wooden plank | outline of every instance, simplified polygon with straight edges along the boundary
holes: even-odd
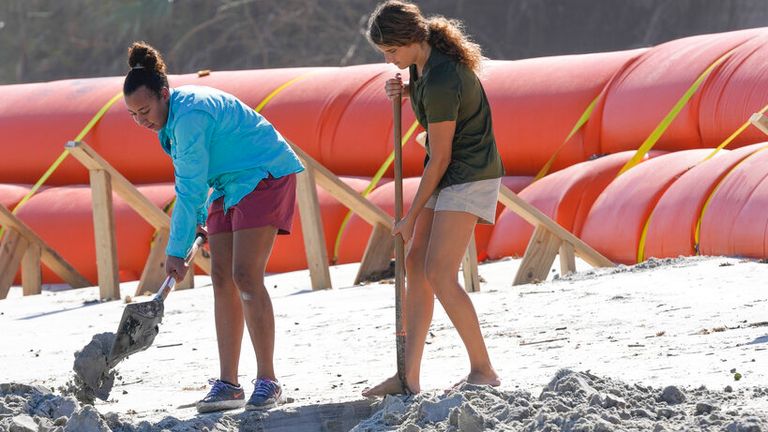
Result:
[[[467,292],[480,292],[480,285],[478,269],[478,265],[476,244],[474,232],[473,231],[469,243],[462,262],[462,270],[464,282],[464,287]]]
[[[43,263],[69,285],[74,288],[85,287],[93,285],[72,266],[66,261],[54,250],[38,236],[22,221],[15,216],[4,206],[0,204],[0,225],[13,229],[17,231],[30,242],[38,244],[41,249]]]
[[[386,226],[391,230],[393,222],[393,218],[384,211],[363,197],[353,189],[343,182],[329,170],[317,162],[297,146],[289,142],[289,143],[307,169],[313,170],[313,176],[318,185],[322,187],[332,195],[333,197],[373,226],[380,224]]]
[[[612,267],[616,265],[580,239],[558,224],[535,207],[518,197],[514,192],[502,184],[499,193],[499,201],[535,227],[542,225],[555,235],[564,241],[571,243],[574,247],[576,253],[585,261],[594,267]]]
[[[165,228],[161,228],[155,233],[150,250],[150,252],[145,264],[138,286],[134,295],[139,296],[148,293],[156,293],[166,278],[166,273],[164,268],[166,256],[165,251],[169,236],[169,230]]]
[[[24,296],[41,294],[42,286],[41,257],[41,248],[36,243],[30,243],[23,257],[21,265],[22,269],[22,280],[23,294]]]
[[[70,141],[64,146],[68,151],[89,170],[102,170],[109,173],[114,191],[129,205],[146,220],[157,229],[166,228],[170,228],[170,218],[161,209],[157,207],[120,173],[115,169],[86,143]]]
[[[11,287],[25,252],[29,244],[25,237],[17,231],[13,229],[7,228],[4,236],[0,244],[0,299],[6,298]]]
[[[297,198],[307,261],[313,290],[332,288],[328,264],[328,260],[321,216],[314,176],[314,169],[310,166],[305,166],[305,170],[297,175]]]
[[[90,169],[90,179],[92,195],[95,246],[100,296],[101,300],[111,300],[120,299],[117,250],[113,209],[113,202],[110,175],[107,171],[100,169]]]
[[[575,253],[573,245],[566,241],[562,241],[560,246],[559,251],[561,275],[565,275],[576,272]]]
[[[761,113],[754,113],[749,120],[752,124],[765,134],[768,135],[768,117]]]
[[[390,271],[390,263],[393,256],[394,244],[394,238],[391,233],[391,228],[380,224],[375,224],[370,236],[355,279],[354,284],[358,285],[366,281],[374,279],[378,279],[377,275],[381,275]]]
[[[150,224],[157,229],[170,229],[170,217],[145,197],[141,192],[85,142],[76,142],[72,141],[65,145],[66,149],[87,168],[107,171],[111,177],[114,190],[119,196]],[[206,273],[210,275],[211,269],[210,258],[207,254],[199,253],[195,259],[194,263]]]
[[[545,281],[556,256],[562,241],[545,226],[540,224],[536,226],[521,263],[514,280],[513,285],[517,285],[535,282]]]

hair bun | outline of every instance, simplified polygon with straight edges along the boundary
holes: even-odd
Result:
[[[162,58],[157,50],[145,42],[135,42],[128,48],[128,64],[133,69],[143,68],[165,74],[166,67]]]

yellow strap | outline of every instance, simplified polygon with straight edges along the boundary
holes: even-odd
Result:
[[[744,123],[706,157],[694,165],[694,167],[710,159],[729,144],[749,126],[750,122],[748,120]],[[644,225],[640,240],[638,247],[637,262],[642,262],[644,259],[644,252],[646,241],[647,233],[654,211],[652,210]],[[700,216],[697,221],[697,225],[695,233],[695,243],[697,252],[698,254],[698,232],[700,225],[701,219],[709,203],[710,195],[703,208]],[[768,111],[768,104],[758,112],[762,114]],[[692,166],[689,170],[693,168]]]
[[[394,150],[393,150],[372,178],[370,183],[361,194],[362,197],[367,197],[369,193],[373,190],[394,161]],[[352,211],[348,211],[343,220],[337,233],[334,245],[334,250],[332,262],[336,262],[338,260],[338,256],[342,234],[352,215]],[[404,146],[408,142],[418,126],[418,121],[414,121],[413,123],[401,139],[401,146]]]
[[[758,153],[767,149],[768,149],[768,145],[755,151],[735,165],[728,172],[718,183],[706,200],[696,224],[696,227],[694,235],[696,253],[699,254],[700,236],[701,223],[706,212],[714,196],[728,177],[736,170],[736,168]]]
[[[650,151],[687,103],[712,71],[734,53],[738,46],[724,54],[713,63],[703,72],[698,77],[677,102],[638,149],[631,159],[624,165],[617,175],[617,177],[633,167],[642,161],[647,153]]]
[[[718,152],[727,146],[750,125],[750,121],[747,120],[732,134],[711,153],[705,158],[702,162],[707,160],[711,158]],[[768,110],[768,104],[761,109],[758,113],[763,114]]]
[[[265,97],[255,108],[255,112],[260,112],[275,96],[288,87],[297,82],[305,78],[309,75],[315,71],[311,71],[304,74],[298,76],[286,82],[278,87]]]
[[[34,195],[66,158],[69,153],[66,149],[62,153],[53,163],[33,186],[29,192],[22,198],[12,211],[12,214],[16,214],[21,207]],[[113,104],[122,96],[122,92],[119,92],[106,103],[94,116],[86,125],[76,137],[73,141],[81,141],[91,130],[98,122]],[[0,227],[0,236],[1,238],[4,232],[4,227]]]
[[[597,102],[603,94],[602,90],[590,103],[580,117],[568,135],[563,142],[537,174],[534,179],[535,182],[548,174],[549,170],[556,159],[559,153],[565,146],[573,136],[589,119]]]

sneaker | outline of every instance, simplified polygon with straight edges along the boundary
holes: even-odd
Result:
[[[210,379],[209,383],[212,387],[208,394],[195,405],[199,413],[206,413],[216,411],[240,408],[244,405],[244,392],[242,386],[234,386],[218,379]]]
[[[282,403],[282,390],[280,385],[277,381],[273,381],[268,379],[257,379],[252,382],[256,385],[253,393],[245,407],[246,410],[261,410],[273,408]]]

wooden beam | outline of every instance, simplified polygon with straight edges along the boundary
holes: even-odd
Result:
[[[535,207],[518,197],[514,192],[502,184],[499,193],[499,201],[514,212],[537,228],[541,225],[562,240],[572,244],[576,253],[585,261],[594,267],[612,267],[616,265],[580,239],[558,224]]]
[[[120,299],[120,291],[118,269],[117,250],[112,198],[111,176],[107,171],[100,169],[90,169],[90,180],[92,195],[93,215],[96,257],[100,295],[101,300],[111,300]]]
[[[545,226],[539,223],[536,227],[527,247],[526,251],[514,280],[513,285],[517,285],[545,281],[556,256],[562,241],[551,231]]]
[[[41,255],[41,250],[40,246],[34,243],[30,243],[23,257],[21,265],[22,271],[22,278],[23,296],[41,294],[42,288]]]
[[[467,292],[480,292],[480,286],[478,268],[477,252],[474,231],[473,231],[462,262],[462,270],[464,282],[464,287]]]
[[[85,142],[70,141],[66,143],[65,148],[89,170],[103,170],[109,173],[115,193],[119,196],[141,216],[156,229],[170,229],[170,217],[145,197],[141,192]],[[194,263],[209,275],[211,271],[210,257],[201,253],[196,255]]]
[[[355,278],[354,285],[359,285],[366,281],[373,279],[377,274],[381,274],[390,270],[390,264],[394,251],[394,238],[391,233],[391,228],[380,224],[375,224],[369,237],[368,242]]]
[[[40,246],[42,262],[65,282],[74,288],[86,287],[93,285],[53,249],[48,245],[23,222],[14,215],[4,206],[0,204],[0,225],[16,231],[30,242]]]
[[[0,244],[0,299],[6,298],[11,287],[18,269],[29,243],[24,236],[12,228],[8,228]]]
[[[307,169],[312,169],[315,180],[318,184],[330,193],[333,197],[362,218],[372,226],[379,224],[383,225],[391,230],[394,218],[363,197],[357,192],[342,181],[334,174],[329,170],[317,162],[299,147],[289,142],[293,150],[299,157]]]
[[[761,113],[754,113],[749,120],[752,124],[765,134],[768,135],[768,117]]]
[[[313,290],[332,288],[328,264],[328,259],[315,181],[314,170],[311,165],[305,165],[305,170],[297,175],[297,198],[304,241],[306,257]]]
[[[130,206],[148,222],[157,229],[166,228],[170,228],[170,218],[161,209],[157,207],[121,174],[89,146],[83,142],[78,142],[70,141],[64,146],[70,153],[87,168],[91,171],[98,170],[104,171],[109,174],[115,192]]]

